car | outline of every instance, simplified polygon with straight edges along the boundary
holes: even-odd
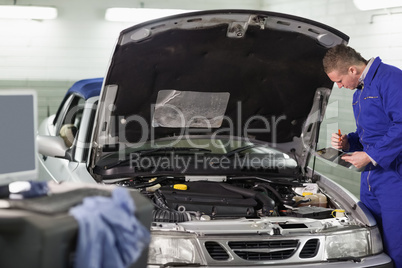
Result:
[[[323,70],[321,60],[328,49],[338,44],[347,44],[349,37],[336,29],[305,18],[265,11],[239,10],[212,10],[186,13],[142,23],[121,31],[104,78],[87,79],[77,82],[67,93],[57,113],[44,121],[39,128],[38,143],[42,177],[50,180],[110,184],[138,191],[154,203],[148,261],[149,267],[262,267],[392,267],[392,261],[383,251],[381,236],[377,223],[364,204],[344,188],[308,165],[311,157],[316,157],[318,132],[333,85]]]

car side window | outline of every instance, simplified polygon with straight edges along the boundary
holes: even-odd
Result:
[[[80,126],[81,121],[83,113],[85,101],[82,97],[78,96],[73,96],[69,104],[66,108],[65,112],[61,115],[59,115],[63,117],[57,122],[59,123],[58,128],[58,133],[63,139],[67,147],[71,147],[73,144]]]

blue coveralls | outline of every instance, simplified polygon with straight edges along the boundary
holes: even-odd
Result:
[[[360,199],[372,212],[383,232],[383,236],[385,252],[393,259],[396,267],[402,268],[402,144],[402,71],[395,67],[382,63],[381,59],[377,57],[373,62],[364,80],[364,85],[362,89],[357,89],[353,97],[353,109],[357,128],[356,132],[347,134],[350,145],[350,151],[365,151],[377,164],[376,166],[371,163],[367,165],[361,175]]]

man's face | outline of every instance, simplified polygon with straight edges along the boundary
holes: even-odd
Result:
[[[350,67],[347,73],[346,74],[342,74],[336,70],[332,71],[328,73],[327,74],[331,81],[335,82],[339,88],[345,87],[346,88],[353,90],[358,86],[358,82],[360,75],[354,67]]]

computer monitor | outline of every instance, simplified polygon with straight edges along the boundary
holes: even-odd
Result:
[[[38,175],[38,167],[36,157],[37,106],[37,93],[33,90],[0,90],[0,185],[5,185],[15,181],[24,180],[36,180]]]

